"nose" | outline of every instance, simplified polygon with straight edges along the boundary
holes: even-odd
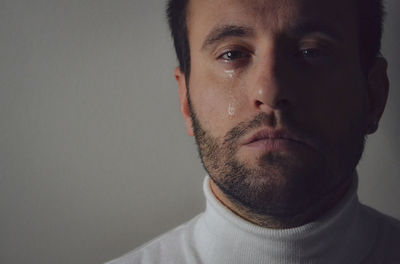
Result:
[[[290,67],[285,67],[285,62],[279,59],[278,55],[272,53],[272,55],[266,55],[259,59],[254,66],[253,73],[253,82],[250,88],[250,99],[253,107],[260,111],[269,112],[273,110],[283,110],[293,105],[292,91],[289,86],[290,80]]]

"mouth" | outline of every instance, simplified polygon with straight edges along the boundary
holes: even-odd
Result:
[[[311,147],[306,141],[297,135],[286,130],[277,130],[267,129],[263,129],[258,131],[254,133],[243,141],[243,146],[265,150],[285,150],[301,147],[308,146],[306,147]]]

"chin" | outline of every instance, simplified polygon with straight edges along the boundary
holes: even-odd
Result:
[[[325,168],[323,160],[319,157],[305,156],[298,156],[290,153],[274,152],[269,152],[260,156],[257,161],[248,162],[240,162],[236,159],[229,160],[223,167],[226,171],[220,171],[213,173],[213,179],[223,192],[234,200],[250,210],[258,214],[289,215],[293,214],[305,209],[324,195],[325,190],[329,189],[330,182],[328,178],[325,174]]]

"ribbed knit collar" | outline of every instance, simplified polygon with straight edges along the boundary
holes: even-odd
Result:
[[[258,226],[239,217],[218,201],[212,192],[209,184],[210,178],[206,176],[203,186],[204,193],[207,201],[207,208],[195,231],[196,241],[199,246],[204,263],[214,263],[219,264],[228,263],[232,264],[237,263],[245,264],[256,263],[278,263],[282,264],[293,263],[307,263],[311,264],[318,263],[331,263],[338,264],[349,263],[353,264],[362,262],[372,245],[373,238],[376,234],[375,225],[362,217],[361,206],[358,200],[357,192],[358,177],[355,173],[353,184],[342,200],[330,211],[315,221],[302,226],[286,229],[271,229]]]

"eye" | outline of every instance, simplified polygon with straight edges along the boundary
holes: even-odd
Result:
[[[309,48],[301,48],[297,50],[294,57],[298,63],[309,65],[313,65],[318,66],[327,65],[332,62],[332,55],[331,57],[332,52],[331,49],[322,47],[311,47]]]
[[[299,51],[297,55],[306,58],[318,58],[322,57],[326,55],[321,49],[314,48],[310,48],[308,49],[304,49]]]
[[[218,58],[223,60],[227,62],[232,61],[239,60],[241,59],[250,57],[250,55],[245,52],[238,50],[229,50],[220,55]]]

